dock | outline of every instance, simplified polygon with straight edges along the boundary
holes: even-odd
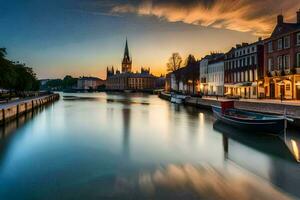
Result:
[[[259,100],[231,100],[234,101],[234,106],[235,108],[247,111],[251,111],[265,114],[278,115],[284,115],[286,109],[286,114],[296,122],[294,124],[298,127],[300,127],[300,104],[295,103],[286,101],[282,103],[277,101]],[[188,97],[185,101],[185,105],[187,105],[197,107],[203,109],[207,109],[211,110],[212,105],[216,106],[220,106],[221,101],[231,101],[230,99],[222,98],[208,98]],[[166,100],[169,100],[170,96],[170,94],[161,92],[163,93],[160,93],[159,97]]]
[[[48,94],[36,97],[32,97],[24,99],[21,99],[13,101],[6,103],[0,104],[0,124],[4,124],[6,122],[14,119],[28,112],[30,112],[34,110],[34,109],[50,103],[59,100],[60,97],[59,94]]]

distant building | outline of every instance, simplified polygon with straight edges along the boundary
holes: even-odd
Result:
[[[264,63],[265,75],[264,83],[265,89],[265,93],[267,98],[276,99],[295,99],[300,100],[300,9],[297,13],[297,19],[296,23],[288,23],[284,22],[284,18],[281,14],[277,18],[277,24],[270,37],[264,41],[264,53],[265,59]]]
[[[80,77],[77,81],[77,89],[80,90],[94,90],[98,89],[99,86],[105,85],[105,81],[99,78],[93,77]]]
[[[245,43],[238,45],[230,50],[225,56],[225,94],[228,96],[232,96],[250,99],[251,98],[264,98],[264,89],[262,81],[264,73],[263,67],[264,55],[263,53],[264,49],[263,42],[260,38],[257,42],[251,44]]]
[[[40,82],[40,86],[42,86],[42,87],[46,85],[50,80],[51,79],[40,79],[39,82]]]
[[[126,41],[124,55],[122,62],[122,72],[118,71],[118,70],[115,72],[113,67],[109,68],[107,68],[107,72],[106,89],[111,90],[149,90],[156,89],[157,85],[157,81],[158,77],[155,76],[150,73],[150,68],[144,68],[142,67],[140,72],[138,73],[133,73],[132,70],[132,60],[129,53],[128,43],[126,39]]]

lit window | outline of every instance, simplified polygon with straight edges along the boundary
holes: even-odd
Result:
[[[281,39],[280,38],[277,42],[278,48],[278,50],[282,50],[282,46],[283,42],[282,44],[283,40]]]
[[[285,49],[290,48],[290,38],[291,37],[287,36],[285,37],[284,38],[284,47]]]
[[[290,91],[291,89],[291,85],[290,84],[286,84],[286,91]]]

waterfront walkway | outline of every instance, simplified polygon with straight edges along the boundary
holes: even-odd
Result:
[[[296,106],[300,106],[300,101],[294,100],[283,100],[283,101],[276,99],[233,99],[233,101],[247,102],[256,103],[265,103],[272,104],[287,105]],[[203,97],[203,99],[212,100],[226,101],[231,100],[226,98],[220,97],[219,98],[213,97]]]
[[[13,100],[8,102],[0,103],[0,110],[3,109],[7,109],[7,108],[15,106],[21,103],[24,103],[29,102],[33,100],[37,100],[41,98],[42,97],[49,96],[45,94],[46,95],[42,95],[33,97],[29,97],[21,99]]]

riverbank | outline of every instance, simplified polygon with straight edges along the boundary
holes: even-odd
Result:
[[[292,103],[286,102],[282,102],[284,103],[274,101],[260,100],[234,100],[233,99],[235,108],[236,108],[247,111],[252,111],[267,114],[280,115],[284,115],[285,109],[286,111],[288,116],[294,119],[294,123],[295,125],[300,127],[300,103],[290,102]],[[228,101],[228,99],[220,98],[219,99],[213,98],[206,98],[190,97],[185,100],[184,104],[204,109],[209,109],[210,111],[212,105],[216,106],[220,106],[221,101]],[[171,96],[170,94],[164,93],[160,93],[159,97],[166,100],[170,100]]]
[[[6,122],[16,118],[21,115],[31,111],[34,109],[47,104],[51,102],[53,102],[59,99],[59,94],[46,94],[48,95],[37,96],[39,97],[34,97],[13,101],[6,103],[0,104],[0,124],[2,124]]]

